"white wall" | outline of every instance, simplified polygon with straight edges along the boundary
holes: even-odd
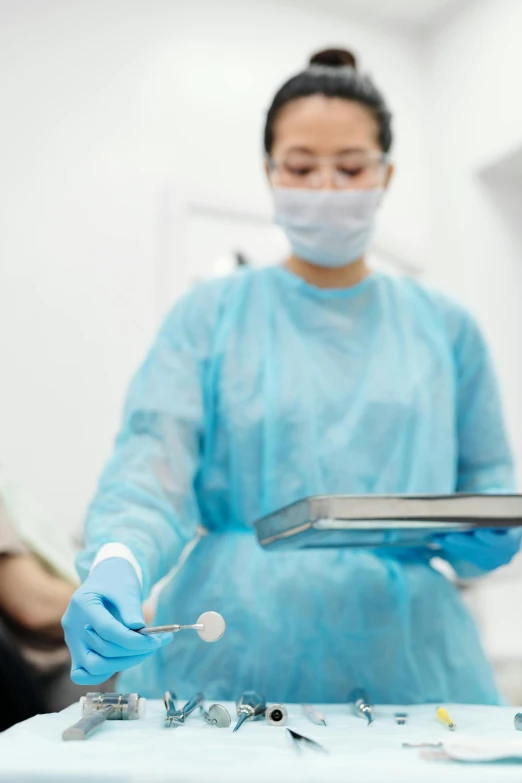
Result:
[[[176,27],[166,10],[161,20],[145,4],[54,2],[3,2],[0,6],[0,92],[2,96],[0,131],[0,352],[2,367],[0,418],[0,461],[46,506],[59,524],[70,528],[79,522],[114,432],[127,379],[152,334],[155,322],[154,291],[156,184],[164,163],[160,134],[142,110],[143,77],[155,46],[168,43],[168,28]]]
[[[491,345],[500,376],[511,435],[517,458],[519,480],[522,484],[522,252],[522,233],[520,229],[520,212],[522,201],[522,170],[517,183],[510,185],[502,174],[495,175],[496,164],[517,149],[522,150],[522,56],[520,48],[520,32],[522,28],[522,4],[517,0],[479,0],[435,38],[431,45],[431,145],[433,156],[433,214],[432,255],[429,266],[433,278],[446,288],[452,290],[477,314]]]
[[[517,0],[479,0],[433,40],[427,54],[431,59],[431,104],[433,168],[433,214],[432,257],[429,265],[432,277],[444,287],[455,292],[478,316],[489,341],[499,373],[510,433],[518,464],[519,484],[522,488],[522,167],[522,56],[520,45],[522,26],[522,4]],[[499,677],[511,694],[522,699],[522,637],[520,621],[520,600],[522,596],[522,555],[513,565],[476,584],[469,597],[480,624],[487,650],[497,665]]]
[[[382,237],[416,259],[425,256],[427,231],[425,100],[420,50],[414,42],[364,26],[284,7],[268,1],[150,0],[0,0],[0,357],[2,364],[0,419],[0,462],[45,503],[58,525],[68,530],[79,524],[116,430],[125,386],[153,334],[164,302],[165,263],[170,261],[164,242],[165,216],[161,211],[163,187],[222,190],[225,196],[268,203],[260,160],[262,118],[274,91],[287,76],[303,67],[310,52],[338,41],[354,48],[386,93],[396,113],[398,174],[383,215]],[[183,259],[176,259],[178,277],[183,278]]]

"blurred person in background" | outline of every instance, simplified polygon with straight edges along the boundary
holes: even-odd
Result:
[[[352,686],[365,686],[378,703],[464,702],[497,704],[500,699],[475,626],[454,585],[430,565],[431,549],[333,550],[264,553],[256,543],[253,521],[305,497],[318,494],[433,494],[501,492],[513,489],[513,467],[490,355],[474,319],[460,305],[412,280],[372,273],[365,259],[381,203],[392,177],[392,120],[388,104],[371,79],[359,72],[352,53],[338,49],[318,53],[306,69],[281,86],[268,110],[264,138],[266,170],[275,205],[275,219],[287,235],[293,252],[282,266],[249,270],[199,286],[175,305],[129,390],[122,428],[85,522],[85,548],[77,561],[83,581],[62,620],[72,656],[72,679],[90,686],[121,670],[120,688],[156,697],[173,686],[181,697],[203,689],[216,699],[235,699],[244,688],[255,688],[274,701],[343,702]],[[223,641],[208,648],[191,634],[153,638],[134,633],[145,624],[141,600],[169,571],[201,527],[206,531],[161,594],[155,623],[193,622],[203,610],[215,609],[225,616],[229,627]],[[521,546],[519,532],[479,531],[440,538],[441,553],[461,575],[480,575],[509,562]]]
[[[0,496],[0,705],[0,730],[35,714],[57,710],[69,705],[83,690],[71,683],[69,678],[70,656],[64,641],[61,618],[74,591],[73,585],[49,572],[21,540],[5,504]]]

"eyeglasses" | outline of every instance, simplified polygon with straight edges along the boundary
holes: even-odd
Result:
[[[387,155],[377,150],[355,150],[326,157],[315,156],[305,152],[291,151],[279,158],[267,158],[271,182],[276,186],[314,189],[327,186],[339,189],[369,189],[383,185],[385,181],[389,159]]]

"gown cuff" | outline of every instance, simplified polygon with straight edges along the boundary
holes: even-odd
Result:
[[[90,573],[101,561],[111,558],[118,557],[127,560],[133,567],[139,580],[141,586],[143,586],[143,575],[141,567],[129,548],[124,544],[116,542],[111,542],[103,545],[98,551],[90,569]]]

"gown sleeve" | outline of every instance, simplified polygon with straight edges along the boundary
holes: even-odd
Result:
[[[470,314],[460,309],[453,311],[454,349],[457,392],[456,421],[458,444],[457,486],[456,491],[460,493],[494,493],[513,492],[515,488],[514,466],[504,420],[500,391],[489,350],[476,322]],[[461,579],[465,579],[483,575],[485,571],[469,562],[449,556],[445,556]]]
[[[202,325],[207,314],[200,312],[201,300],[190,295],[178,303],[167,318],[149,354],[131,384],[127,395],[122,424],[113,453],[102,474],[96,494],[88,510],[84,528],[85,549],[78,555],[77,566],[81,577],[85,578],[99,549],[105,544],[114,542],[124,544],[136,559],[142,571],[144,596],[176,564],[184,547],[195,535],[200,519],[194,483],[199,466],[203,434],[203,369],[208,347],[208,335]]]
[[[458,462],[457,492],[508,492],[514,490],[514,466],[504,421],[501,399],[497,380],[487,346],[477,324],[469,314],[461,313],[460,323],[456,337],[455,352],[457,387],[457,416]]]

